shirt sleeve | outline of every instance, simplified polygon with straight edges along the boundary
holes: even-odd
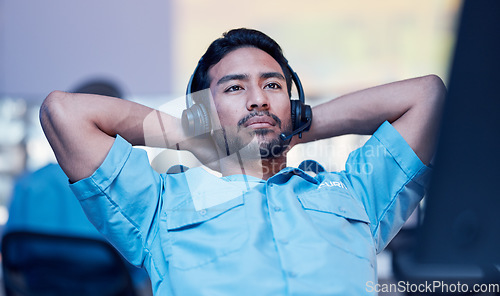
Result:
[[[374,238],[377,252],[381,252],[400,229],[420,202],[426,191],[430,175],[430,168],[424,165],[396,129],[386,121],[378,129],[368,141],[360,148],[352,152],[347,160],[345,173],[356,195],[364,206],[370,220],[372,234]]]
[[[71,189],[77,197],[88,218],[94,225],[123,255],[131,263],[138,266],[142,264],[158,232],[157,220],[160,211],[163,180],[159,174],[152,169],[145,151],[141,149],[132,148],[131,144],[118,135],[116,140],[102,164],[91,176],[70,185]]]

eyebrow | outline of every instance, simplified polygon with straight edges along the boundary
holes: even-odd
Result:
[[[276,78],[280,79],[285,80],[284,76],[281,73],[277,72],[266,72],[261,74],[261,78],[267,79],[268,78]]]
[[[218,80],[217,85],[219,85],[232,80],[248,80],[250,75],[246,74],[230,74],[222,77],[222,78]],[[285,80],[284,76],[281,73],[277,72],[265,72],[260,75],[260,77],[265,79],[272,78],[276,78],[280,79]]]
[[[246,74],[230,74],[224,76],[220,79],[218,80],[217,85],[219,85],[224,83],[228,81],[235,80],[246,80],[250,77]]]

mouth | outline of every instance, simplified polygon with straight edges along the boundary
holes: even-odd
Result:
[[[254,116],[243,124],[244,127],[250,127],[254,129],[268,128],[272,127],[276,125],[276,121],[274,121],[271,117],[265,116]]]
[[[267,111],[262,112],[254,113],[249,114],[242,119],[238,123],[238,130],[242,127],[246,128],[248,127],[254,129],[268,129],[277,126],[281,128],[281,120],[275,115]]]

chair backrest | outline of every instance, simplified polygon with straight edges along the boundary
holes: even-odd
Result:
[[[130,296],[136,295],[132,281],[124,260],[118,252],[108,243],[96,239],[27,232],[10,232],[4,235],[1,248],[2,256],[2,265],[6,295],[21,295],[25,296],[38,295],[50,295],[54,296],[63,295]]]

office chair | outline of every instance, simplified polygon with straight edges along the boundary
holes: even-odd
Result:
[[[4,282],[6,296],[32,296],[36,295],[59,296],[77,295],[108,296],[136,296],[136,292],[125,262],[119,253],[108,243],[97,239],[57,235],[20,231],[6,233],[3,238],[1,247]]]

